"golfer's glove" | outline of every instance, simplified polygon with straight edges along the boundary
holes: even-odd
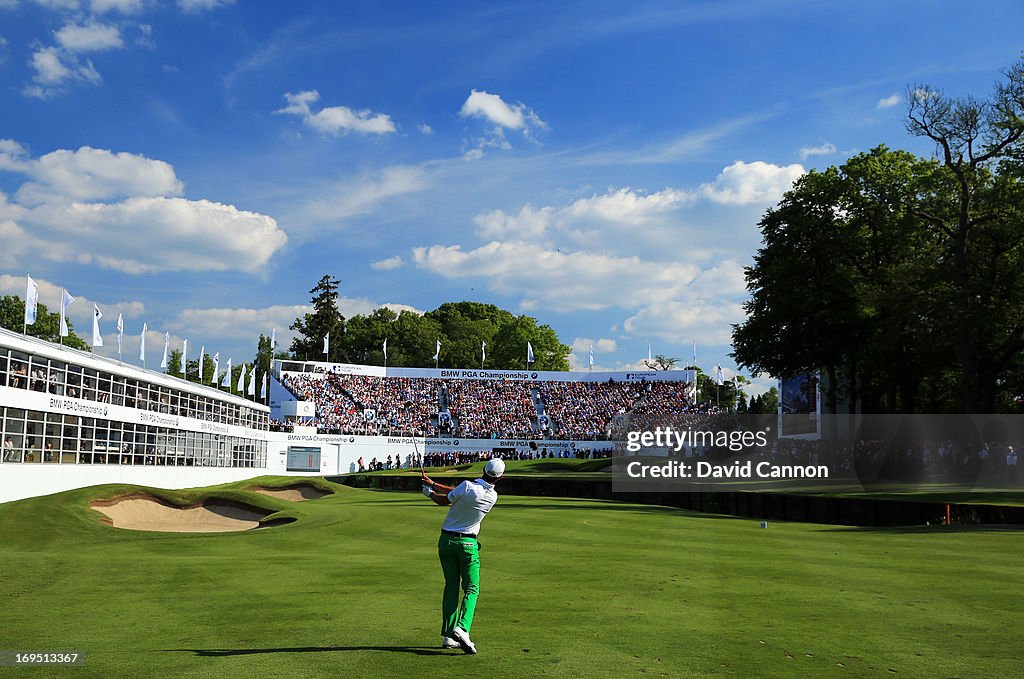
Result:
[[[425,496],[425,497],[430,498],[432,494],[432,490],[430,486],[424,485],[422,487],[422,491]]]

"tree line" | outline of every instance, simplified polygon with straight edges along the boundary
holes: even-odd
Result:
[[[340,280],[325,274],[310,291],[313,310],[296,320],[289,328],[296,333],[290,346],[290,357],[295,360],[309,360],[402,367],[432,367],[436,363],[441,368],[517,370],[527,369],[527,343],[532,347],[534,359],[529,364],[530,369],[560,371],[569,370],[568,356],[572,348],[561,342],[553,329],[530,316],[513,314],[492,304],[465,301],[444,303],[434,310],[421,314],[405,310],[398,312],[384,306],[367,314],[345,318],[338,309],[337,302]]]

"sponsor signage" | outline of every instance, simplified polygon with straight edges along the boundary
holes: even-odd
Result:
[[[419,452],[421,453],[457,451],[473,452],[488,451],[499,448],[528,452],[532,450],[570,450],[583,449],[600,450],[611,449],[616,443],[612,441],[552,441],[517,439],[500,439],[432,438],[391,436],[338,435],[314,434],[287,434],[272,432],[268,435],[271,441],[284,441],[288,443],[328,443],[350,448],[354,447],[385,448],[384,453],[399,451],[403,454]]]
[[[546,371],[457,369],[401,368],[385,368],[377,366],[360,366],[351,364],[310,362],[304,365],[314,367],[318,372],[306,372],[283,370],[282,375],[302,375],[315,379],[323,379],[326,373],[333,372],[341,374],[413,378],[496,380],[550,382],[605,382],[612,380],[619,382],[661,381],[692,382],[695,378],[695,372],[690,370],[620,372],[568,372]]]
[[[10,387],[0,387],[0,404],[29,410],[70,415],[162,427],[172,429],[212,433],[251,439],[266,440],[266,432],[252,428],[206,421],[155,411],[137,409],[89,400],[58,396],[43,392],[36,392]]]

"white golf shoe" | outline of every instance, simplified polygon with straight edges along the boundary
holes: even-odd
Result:
[[[441,648],[446,649],[451,649],[460,648],[460,644],[452,638],[447,636],[443,636]]]
[[[471,640],[468,633],[461,628],[456,627],[452,629],[451,638],[455,640],[461,648],[466,654],[476,654],[477,652],[475,645]]]

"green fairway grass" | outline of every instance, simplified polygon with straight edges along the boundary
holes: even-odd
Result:
[[[102,486],[0,505],[0,598],[3,608],[0,649],[84,651],[83,667],[0,668],[0,676],[139,677],[898,677],[1018,677],[1024,664],[1024,585],[1021,580],[1024,531],[992,527],[868,529],[760,522],[606,501],[503,496],[482,527],[481,593],[472,635],[481,653],[472,657],[438,648],[442,578],[436,555],[437,537],[445,512],[418,494],[363,490],[312,480],[335,494],[315,501],[290,502],[246,491],[245,487],[295,485],[296,478],[263,478],[209,489],[153,492],[179,505],[214,496],[257,505],[297,520],[287,525],[238,533],[194,534],[127,531],[103,525],[88,502],[140,490],[133,486]]]

